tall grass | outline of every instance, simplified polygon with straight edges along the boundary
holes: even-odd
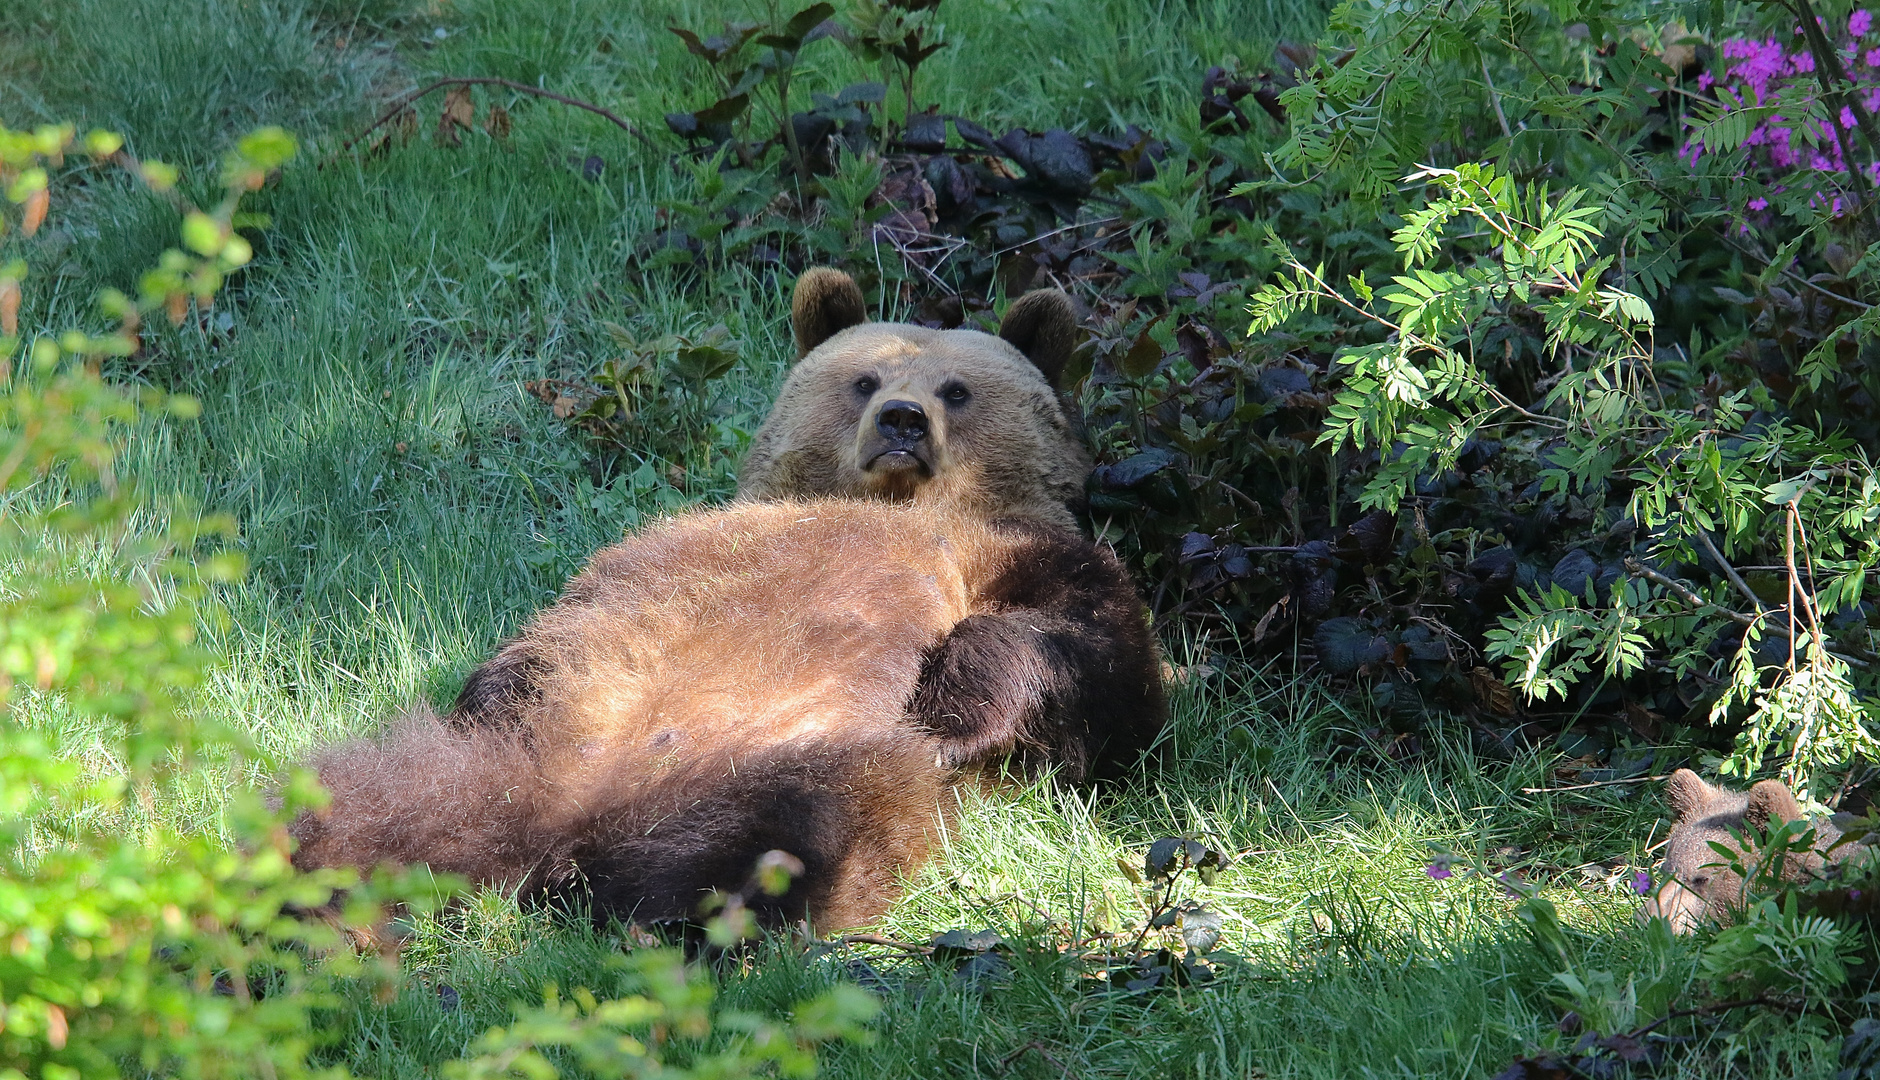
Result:
[[[611,348],[597,322],[680,332],[723,321],[745,345],[729,407],[753,425],[788,362],[784,281],[738,270],[697,282],[629,272],[627,253],[664,201],[688,196],[672,165],[592,115],[520,101],[508,144],[473,135],[457,150],[418,141],[367,161],[334,152],[391,94],[439,73],[500,75],[591,98],[660,133],[660,114],[705,103],[699,69],[666,25],[710,26],[727,8],[682,0],[404,3],[395,0],[0,0],[0,107],[9,126],[60,119],[120,128],[138,153],[205,169],[233,134],[263,121],[292,127],[308,145],[301,162],[255,200],[275,221],[256,260],[206,326],[154,331],[146,357],[121,373],[199,396],[200,422],[152,425],[135,438],[128,464],[162,512],[227,511],[239,518],[252,573],[222,597],[231,619],[212,631],[230,659],[196,706],[246,723],[271,760],[242,772],[205,772],[196,800],[160,811],[213,827],[221,792],[329,740],[371,731],[410,701],[449,699],[464,674],[583,562],[655,505],[622,481],[598,490],[579,452],[521,383],[589,371]],[[1433,732],[1413,764],[1392,764],[1369,744],[1359,708],[1277,680],[1220,676],[1182,692],[1166,760],[1120,790],[1081,795],[1047,783],[962,793],[961,825],[877,931],[912,941],[946,928],[992,926],[1021,944],[1008,981],[973,987],[922,965],[853,950],[814,957],[782,951],[725,978],[733,1002],[782,1009],[808,986],[862,974],[891,998],[875,1047],[842,1049],[828,1064],[836,1076],[1483,1076],[1554,1034],[1544,971],[1493,885],[1424,875],[1430,842],[1538,868],[1594,961],[1624,970],[1644,953],[1609,869],[1643,861],[1657,807],[1596,792],[1541,796],[1546,762],[1479,759],[1463,726]],[[1278,38],[1312,38],[1323,8],[1264,0],[947,0],[948,48],[922,69],[923,95],[990,124],[1167,127],[1191,122],[1201,69],[1233,55],[1258,64]],[[332,1057],[367,1075],[410,1076],[451,1055],[549,982],[607,990],[619,941],[489,895],[421,930],[406,953],[414,978],[389,1005],[361,988],[332,1013]],[[1157,836],[1205,833],[1237,856],[1207,898],[1228,913],[1227,940],[1249,963],[1216,986],[1133,997],[1091,993],[1052,942],[1141,920],[1141,897],[1115,867]],[[63,189],[51,232],[35,250],[26,321],[61,326],[81,316],[98,286],[127,288],[175,234],[169,207],[101,172]],[[1779,1031],[1755,1043],[1742,1075],[1797,1075],[1829,1067],[1804,1037]],[[826,89],[873,73],[832,45],[807,54],[806,87]],[[730,458],[688,462],[687,497],[709,502],[730,492]],[[1714,1063],[1734,1046],[1723,1036],[1685,1061]],[[81,724],[44,702],[27,722]],[[597,181],[570,165],[593,153],[606,163]],[[1268,754],[1223,736],[1241,725]]]

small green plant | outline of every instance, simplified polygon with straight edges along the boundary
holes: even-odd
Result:
[[[902,132],[906,132],[915,119],[915,84],[920,66],[946,45],[943,28],[938,21],[938,10],[943,0],[853,0],[849,21],[852,25],[848,41],[859,56],[880,64],[884,84],[898,84],[902,92],[903,109]],[[889,127],[882,124],[881,145],[884,149],[889,139]]]
[[[621,325],[603,320],[602,326],[619,355],[603,363],[590,384],[548,379],[531,382],[528,388],[550,405],[556,416],[581,433],[603,476],[663,468],[683,470],[685,463],[710,458],[715,425],[710,412],[715,400],[715,386],[738,365],[740,345],[721,324],[696,335],[663,334],[643,341]]]
[[[1820,915],[1802,913],[1796,895],[1790,894],[1782,903],[1768,898],[1751,903],[1740,919],[1720,931],[1702,955],[1702,968],[1718,998],[1783,1000],[1798,1008],[1819,1008],[1848,982],[1850,965],[1858,956],[1857,929]]]
[[[784,17],[774,1],[770,0],[766,23],[726,23],[723,33],[704,40],[688,29],[673,27],[672,32],[684,41],[688,50],[710,66],[719,84],[720,96],[716,102],[690,114],[670,114],[667,125],[682,136],[709,135],[736,122],[742,135],[737,144],[740,157],[746,165],[754,163],[761,148],[748,143],[749,120],[747,114],[753,94],[767,81],[773,84],[772,117],[795,176],[807,180],[810,171],[790,111],[790,84],[802,48],[829,34],[828,21],[835,11],[830,3],[816,3]]]
[[[710,978],[687,966],[676,949],[643,949],[611,961],[630,971],[641,992],[603,1001],[578,987],[564,1000],[554,985],[545,988],[541,1006],[517,1007],[514,1023],[487,1031],[472,1048],[473,1057],[445,1065],[444,1075],[455,1080],[547,1080],[557,1076],[739,1078],[765,1076],[808,1078],[817,1074],[817,1047],[830,1041],[868,1042],[872,1033],[864,1026],[880,1010],[875,998],[852,984],[840,984],[797,1005],[788,1023],[744,1013],[713,1009],[714,993]],[[715,1033],[722,1045],[714,1049],[705,1041]]]
[[[182,240],[145,279],[138,301],[107,292],[100,307],[118,325],[107,334],[34,332],[17,325],[21,263],[11,264],[0,312],[0,500],[0,752],[0,938],[11,943],[0,959],[0,1074],[54,1078],[119,1075],[124,1068],[193,1076],[308,1076],[322,978],[368,970],[347,952],[316,973],[305,954],[340,947],[332,928],[289,913],[330,903],[338,887],[354,887],[344,914],[356,924],[371,924],[384,888],[362,887],[353,873],[298,874],[291,866],[283,818],[253,793],[236,792],[219,827],[186,827],[162,813],[199,770],[254,755],[239,731],[191,712],[188,699],[215,658],[197,639],[203,621],[218,618],[208,590],[243,573],[235,551],[198,552],[199,544],[234,534],[229,518],[173,513],[167,530],[134,529],[133,519],[154,509],[116,466],[124,441],[137,428],[196,415],[192,399],[116,386],[99,375],[103,362],[135,352],[140,319],[159,310],[180,319],[191,302],[206,307],[230,272],[249,260],[237,203],[295,151],[286,133],[264,129],[242,140],[223,162],[224,200],[212,210],[185,209]],[[70,128],[43,128],[30,134],[0,130],[0,170],[22,212],[18,232],[30,238],[49,211],[51,171],[76,149]],[[109,767],[85,764],[47,716],[64,711],[94,719]],[[318,788],[302,773],[283,792],[286,814],[317,803]],[[116,136],[98,130],[85,137],[82,149],[101,162],[121,154]],[[173,191],[176,171],[151,161],[131,166],[158,191]]]

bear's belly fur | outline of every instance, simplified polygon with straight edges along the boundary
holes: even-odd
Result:
[[[532,681],[539,698],[518,710],[515,721],[547,749],[566,755],[571,774],[591,760],[610,772],[619,767],[655,767],[663,757],[724,757],[801,739],[900,729],[926,653],[971,611],[965,580],[996,541],[983,524],[920,509],[849,501],[743,506],[680,518],[604,550],[570,584],[562,600],[539,616],[517,641],[540,665]]]
[[[1080,749],[1062,758],[1083,774],[1089,731],[1017,735],[986,754],[908,715],[947,635],[975,615],[982,630],[1008,634],[994,586],[1012,576],[1014,562],[1043,550],[1100,573],[1124,611],[1118,647],[1127,665],[1101,659],[1091,673],[1047,671],[1029,654],[994,652],[991,670],[1016,672],[1016,690],[987,675],[966,675],[964,693],[938,709],[945,724],[966,723],[971,710],[1040,691],[1054,674],[1091,687],[1111,710],[1136,707],[1102,681],[1122,677],[1142,704],[1129,716],[1150,738],[1161,714],[1154,654],[1133,592],[1110,557],[1075,536],[1000,526],[928,506],[821,500],[750,504],[682,516],[599,552],[557,600],[470,678],[456,707],[442,719],[422,709],[394,725],[384,740],[333,747],[315,762],[334,801],[295,824],[300,866],[419,863],[532,895],[581,889],[599,917],[690,920],[711,891],[744,891],[759,917],[772,925],[808,916],[821,930],[854,925],[879,915],[927,854],[957,769],[1057,737]],[[769,850],[786,850],[805,864],[798,882],[781,898],[751,894],[750,872]],[[1045,640],[1044,614],[1015,609],[1017,633]],[[1117,736],[1125,754],[1146,745],[1142,731]],[[1053,642],[1075,647],[1090,636],[1076,626]],[[1078,723],[1092,708],[1069,703]]]

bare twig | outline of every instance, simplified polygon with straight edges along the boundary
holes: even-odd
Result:
[[[1753,246],[1747,246],[1733,239],[1725,238],[1732,248],[1759,260],[1767,267],[1773,267],[1779,275],[1797,284],[1820,294],[1839,303],[1862,310],[1870,310],[1874,305],[1837,293],[1803,277],[1784,267],[1775,267],[1772,259]]]
[[[1671,774],[1663,774],[1593,782],[1557,787],[1521,788],[1521,792],[1527,794],[1552,793],[1659,781],[1668,779]]]
[[[1764,611],[1761,601],[1735,569],[1727,562],[1702,528],[1693,530],[1693,535],[1704,549],[1723,571],[1726,577],[1739,593],[1749,600],[1759,615]]]
[[[1512,133],[1502,105],[1500,96],[1490,76],[1485,53],[1480,55],[1482,73],[1493,109],[1505,138],[1512,138]]]
[[[1088,228],[1093,228],[1120,221],[1120,215],[1069,224],[1029,238],[1017,244],[997,249],[992,254],[1001,255],[1016,251],[1026,246],[1063,233]]]
[[[1049,1064],[1059,1069],[1063,1077],[1075,1077],[1070,1069],[1056,1058],[1036,1040],[1029,1042],[1002,1058],[1000,1063],[1002,1071],[1008,1070],[1014,1061],[1028,1051],[1035,1052]]]
[[[493,77],[448,77],[402,95],[375,121],[357,135],[345,141],[340,148],[345,152],[395,117],[419,99],[441,88],[459,85],[498,85],[522,93],[548,99],[600,115],[640,141],[657,154],[661,149],[633,123],[600,106],[508,79]]]
[[[1636,1039],[1643,1037],[1664,1024],[1674,1019],[1692,1016],[1706,1016],[1741,1008],[1762,1005],[1779,1005],[1780,1003],[1760,994],[1756,997],[1710,1005],[1672,1011],[1655,1021],[1628,1033],[1631,1038]]]
[[[871,945],[892,948],[918,955],[929,955],[933,951],[930,946],[915,944],[873,935],[857,934],[832,939],[828,944],[837,945]]]

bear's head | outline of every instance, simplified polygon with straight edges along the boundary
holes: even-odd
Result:
[[[1732,860],[1712,847],[1712,842],[1742,853],[1735,835],[1750,830],[1764,832],[1771,826],[1805,817],[1797,799],[1785,785],[1772,779],[1758,782],[1746,793],[1708,784],[1690,769],[1678,769],[1666,783],[1665,799],[1674,817],[1659,875],[1663,883],[1645,905],[1645,916],[1664,916],[1676,933],[1688,933],[1704,921],[1728,923],[1745,905],[1744,880],[1730,865]],[[1819,872],[1825,861],[1817,853],[1784,856],[1784,878],[1797,879]],[[1818,829],[1817,848],[1825,847],[1840,835],[1825,825]],[[1754,863],[1753,853],[1737,858],[1746,868]]]
[[[971,330],[934,330],[906,324],[867,321],[862,294],[852,279],[837,270],[819,268],[806,271],[794,288],[792,322],[799,356],[739,473],[739,498],[759,499],[828,496],[945,502],[991,518],[1020,518],[1073,528],[1091,463],[1055,385],[1075,343],[1076,320],[1069,298],[1059,290],[1032,291],[1010,305],[997,336]]]

